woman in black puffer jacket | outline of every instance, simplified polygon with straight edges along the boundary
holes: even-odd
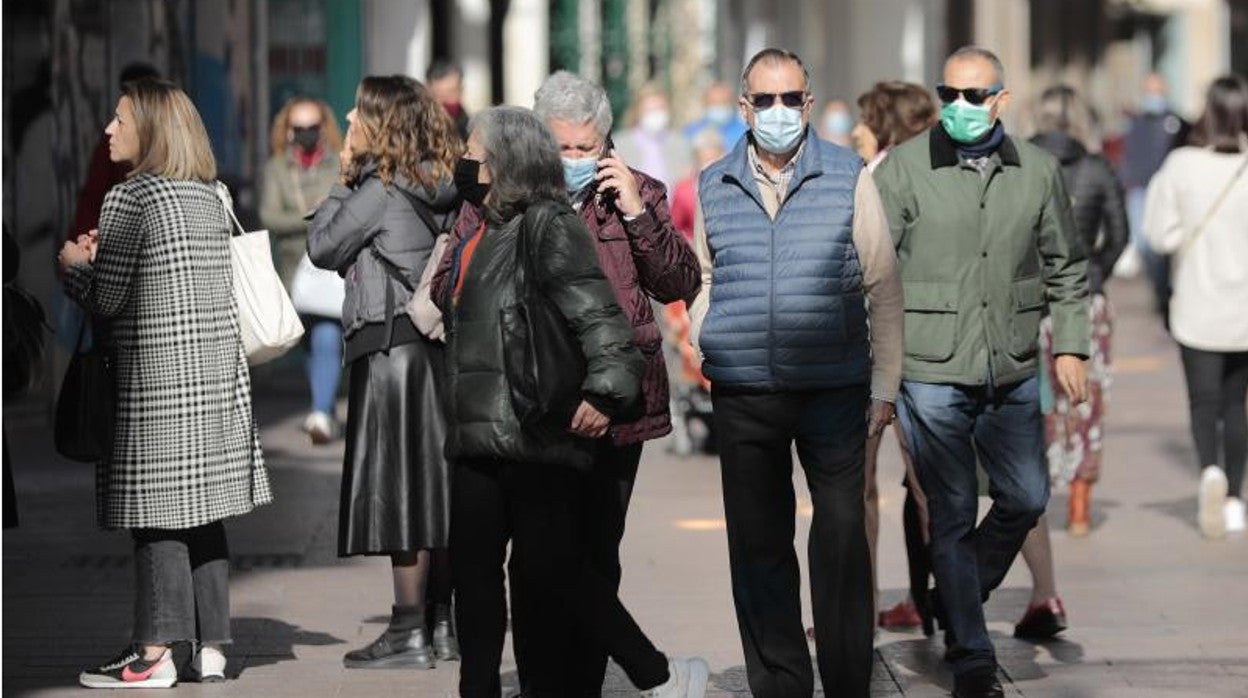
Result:
[[[451,417],[447,451],[453,461],[451,549],[462,660],[459,691],[465,698],[500,695],[499,667],[507,620],[503,567],[509,540],[513,643],[524,695],[570,696],[584,667],[570,666],[572,644],[591,637],[622,667],[634,684],[659,696],[701,696],[708,678],[705,661],[669,660],[650,643],[618,599],[614,586],[590,566],[576,506],[592,453],[592,440],[605,434],[613,421],[626,420],[638,409],[644,360],[632,342],[633,331],[601,269],[590,233],[567,201],[563,170],[554,136],[530,109],[496,106],[473,119],[466,156],[456,166],[455,183],[464,199],[483,208],[486,218],[473,234],[451,246],[454,262],[443,276],[434,279],[431,290],[446,318]],[[569,336],[570,359],[556,367],[558,376],[583,375],[542,419],[521,420],[516,413],[526,413],[516,367],[506,366],[517,345],[504,339],[506,311],[517,303],[517,272],[522,264],[529,292],[527,309],[552,308],[549,324],[530,319],[529,328],[552,327]],[[555,344],[538,342],[535,347],[540,364]]]

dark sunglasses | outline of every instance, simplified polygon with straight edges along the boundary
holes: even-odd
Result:
[[[790,91],[778,94],[764,93],[756,93],[747,95],[747,101],[752,105],[754,109],[763,110],[771,108],[778,97],[783,105],[790,108],[800,108],[805,104],[806,98],[806,91]]]
[[[1004,89],[999,85],[988,88],[954,88],[940,83],[936,88],[936,93],[942,103],[947,104],[955,102],[960,94],[969,104],[980,106],[989,98],[1000,93]]]

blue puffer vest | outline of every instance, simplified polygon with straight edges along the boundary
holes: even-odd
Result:
[[[871,362],[861,268],[852,239],[854,192],[863,162],[848,150],[820,140],[809,129],[791,183],[774,221],[769,218],[747,156],[750,139],[742,138],[730,154],[702,172],[699,191],[714,268],[709,308],[700,336],[704,373],[716,386],[761,391],[782,391],[832,388],[869,383]]]

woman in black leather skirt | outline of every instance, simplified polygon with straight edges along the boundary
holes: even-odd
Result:
[[[456,196],[451,181],[452,165],[464,148],[449,117],[421,84],[404,76],[369,76],[360,83],[341,159],[342,181],[334,186],[309,225],[309,254],[314,264],[343,274],[346,291],[342,315],[345,341],[344,362],[350,367],[348,413],[339,528],[339,555],[390,555],[396,597],[389,626],[375,642],[345,655],[344,665],[354,668],[394,667],[433,668],[436,659],[457,659],[449,608],[449,587],[435,612],[432,643],[426,631],[426,588],[430,579],[432,552],[448,546],[450,477],[443,449],[447,426],[443,406],[443,349],[419,333],[404,309],[429,258],[438,230],[453,212]]]

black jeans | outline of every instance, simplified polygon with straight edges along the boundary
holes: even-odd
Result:
[[[956,675],[996,667],[995,652],[986,628],[982,605],[1008,572],[1026,537],[1044,511],[1049,495],[1049,477],[1045,461],[1043,423],[1040,410],[1038,379],[1033,377],[1018,383],[992,389],[903,381],[897,412],[929,506],[932,568],[948,620],[949,657]],[[978,506],[977,457],[988,477],[993,504],[982,522],[976,526]]]
[[[645,691],[668,679],[667,658],[654,647],[622,605],[611,582],[589,564],[588,545],[579,524],[579,498],[585,490],[587,475],[563,466],[492,460],[458,462],[452,482],[451,558],[457,598],[455,607],[461,651],[460,694],[465,698],[498,697],[500,689],[499,669],[507,616],[502,570],[508,542],[512,545],[507,568],[511,585],[513,647],[526,696],[575,696],[571,648],[589,636],[618,663],[636,686]]]
[[[231,642],[228,585],[229,555],[224,525],[218,521],[188,529],[132,529],[135,546],[136,584],[134,639],[136,643],[153,645],[192,640],[214,644]]]
[[[619,549],[625,529],[626,519],[642,453],[642,443],[616,447],[608,437],[597,441],[593,468],[584,480],[584,490],[579,498],[578,526],[583,533],[590,565],[617,593],[622,576]],[[600,696],[608,659],[606,648],[591,637],[582,637],[572,645],[568,668],[575,674],[576,696]]]
[[[1248,448],[1248,413],[1245,408],[1248,397],[1248,352],[1213,352],[1181,346],[1181,354],[1188,390],[1191,428],[1201,466],[1222,464],[1227,474],[1230,496],[1237,497],[1241,494]],[[1221,445],[1217,437],[1221,427]]]
[[[794,443],[810,489],[814,511],[808,548],[817,660],[822,681],[829,696],[868,697],[873,663],[873,591],[865,523],[864,485],[867,390],[865,385],[831,390],[762,394],[732,393],[713,388],[713,412],[720,456],[733,593],[751,692],[761,698],[788,698],[813,695],[813,672],[801,615],[799,564],[794,550],[795,510],[791,450]]]

